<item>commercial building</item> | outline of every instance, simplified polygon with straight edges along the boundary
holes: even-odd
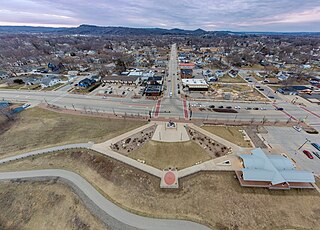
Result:
[[[118,76],[107,76],[103,77],[102,82],[105,83],[114,83],[127,84],[131,85],[130,84],[138,85],[140,80],[141,79],[137,76],[127,76],[119,75],[121,76],[116,75]]]
[[[193,77],[193,70],[191,69],[181,69],[180,71],[180,75],[181,79],[189,79]]]
[[[162,85],[147,85],[144,92],[145,92],[146,96],[160,96],[162,92]]]
[[[280,155],[266,155],[262,149],[259,148],[252,150],[251,154],[241,154],[240,157],[242,161],[244,168],[240,171],[235,171],[241,185],[245,187],[262,187],[272,189],[280,189],[303,188],[314,188],[313,184],[315,181],[314,175],[310,172],[307,171],[297,170],[291,160],[284,156]]]
[[[183,87],[185,87],[190,91],[208,91],[209,87],[209,84],[203,79],[182,79],[182,80]]]

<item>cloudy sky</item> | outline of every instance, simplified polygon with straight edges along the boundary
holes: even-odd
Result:
[[[53,0],[13,0],[7,1],[1,0],[0,7],[0,25],[28,25],[37,26],[66,27],[77,26],[81,24],[91,24],[105,26],[155,27],[193,29],[201,28],[207,30],[261,31],[320,31],[320,0]]]

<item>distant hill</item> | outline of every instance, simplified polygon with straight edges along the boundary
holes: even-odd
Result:
[[[177,28],[172,29],[154,28],[141,28],[119,27],[111,27],[113,26],[104,27],[92,25],[80,25],[79,27],[67,28],[38,27],[26,26],[0,26],[0,34],[10,34],[43,33],[66,34],[73,35],[77,34],[82,35],[117,35],[121,36],[130,35],[140,36],[161,35],[179,35],[210,36],[239,35],[287,35],[304,36],[313,35],[320,36],[320,32],[311,33],[311,32],[284,33],[282,32],[243,32],[221,31],[206,31],[201,29],[193,30],[185,30]]]

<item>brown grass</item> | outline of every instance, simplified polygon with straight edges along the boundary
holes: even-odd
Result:
[[[211,159],[211,157],[198,145],[192,141],[175,143],[168,143],[162,142],[150,141],[141,148],[131,152],[128,156],[134,159],[146,160],[146,164],[153,166],[157,168],[162,169],[170,167],[175,167],[179,169],[185,168],[191,166],[200,161],[203,162]]]
[[[78,229],[106,229],[106,226],[97,218],[88,211],[83,203],[73,191],[65,185],[51,181],[52,182],[24,182],[26,183],[12,182],[0,183],[0,229],[46,229],[50,230],[61,229],[69,230]]]
[[[252,147],[251,143],[247,141],[244,140],[244,138],[243,133],[238,130],[244,130],[244,127],[236,126],[204,126],[200,127],[207,131],[225,139],[239,146],[248,148]]]
[[[120,120],[112,119],[89,117],[56,113],[48,110],[37,108],[31,108],[19,114],[15,123],[9,130],[0,135],[0,154],[2,157],[32,150],[46,147],[71,143],[77,143],[93,141],[98,142],[104,141],[145,124],[145,122],[141,121]]]
[[[59,168],[71,170],[80,174],[89,181],[105,195],[124,208],[143,215],[165,218],[175,218],[186,219],[204,223],[215,229],[235,229],[239,230],[256,229],[319,229],[320,213],[320,196],[316,190],[299,190],[279,191],[255,188],[242,188],[232,172],[209,172],[199,173],[179,180],[180,188],[177,190],[163,190],[159,189],[160,180],[124,164],[87,150],[70,150],[63,153],[57,153],[32,159],[27,159],[1,166],[0,171],[46,168]]]
[[[230,77],[228,74],[224,75],[223,77],[219,78],[219,82],[224,83],[247,83],[239,76],[238,76],[234,78]]]

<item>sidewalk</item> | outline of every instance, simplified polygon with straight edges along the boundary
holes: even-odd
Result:
[[[28,157],[44,154],[52,152],[54,152],[68,149],[83,148],[90,148],[93,146],[93,142],[88,142],[90,143],[69,144],[69,145],[58,146],[34,151],[6,158],[0,160],[0,164],[13,161],[16,160],[22,159]]]
[[[162,142],[182,142],[189,141],[190,139],[186,130],[183,123],[176,123],[177,128],[167,128],[166,126],[167,122],[162,122],[160,123],[159,123],[154,134],[152,138],[152,140]]]

